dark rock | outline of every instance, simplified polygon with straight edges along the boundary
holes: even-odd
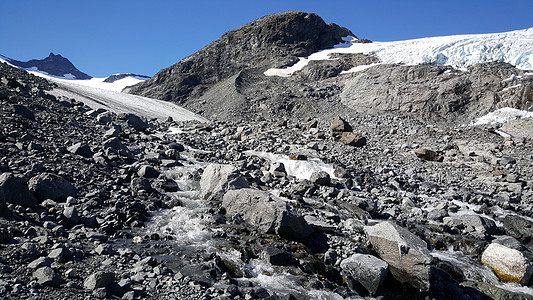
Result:
[[[77,192],[76,188],[72,184],[62,177],[54,174],[48,173],[37,175],[31,178],[28,183],[29,189],[32,191],[36,198],[40,200],[51,199],[55,201],[59,201],[64,202],[68,196],[76,196]]]
[[[89,79],[93,77],[81,72],[66,58],[58,54],[50,53],[48,57],[39,60],[35,59],[30,60],[26,62],[19,61],[10,59],[9,62],[19,67],[27,69],[35,67],[39,70],[47,73],[54,76],[64,77],[67,74],[71,74],[77,79]]]
[[[88,144],[82,143],[77,143],[67,148],[67,152],[68,151],[74,154],[82,156],[87,158],[91,158],[93,155],[93,153],[91,149]]]
[[[111,138],[110,138],[105,141],[104,140],[103,148],[106,149],[110,148],[118,151],[124,149],[124,147],[119,137],[113,137]]]
[[[33,207],[37,204],[37,200],[30,192],[28,188],[23,181],[17,178],[11,173],[4,173],[0,175],[0,187],[3,191],[3,195],[8,203],[29,207]]]
[[[138,176],[145,178],[156,178],[159,176],[160,172],[151,166],[147,165],[144,165],[140,167],[137,172]]]
[[[321,172],[314,172],[311,174],[310,181],[318,185],[327,186],[329,186],[331,183],[331,179],[329,173],[328,173],[324,171],[319,171]]]
[[[529,244],[533,242],[533,221],[530,220],[517,215],[508,214],[504,219],[503,223],[505,232],[509,235],[523,242],[524,243]]]
[[[70,206],[64,208],[63,213],[64,218],[73,224],[77,224],[81,221],[80,220],[77,209],[74,207]]]
[[[15,114],[30,120],[35,121],[35,114],[29,109],[25,106],[21,105],[14,105],[14,114]]]
[[[98,272],[92,274],[88,277],[85,279],[84,284],[85,289],[92,290],[94,290],[100,288],[109,286],[114,283],[115,279],[115,274],[111,272]]]
[[[293,256],[288,252],[282,249],[281,249],[274,247],[267,247],[263,252],[263,254],[265,258],[270,264],[280,266],[286,266],[295,264],[296,262]]]
[[[144,131],[148,128],[148,124],[139,117],[133,114],[129,113],[121,117],[125,120],[127,125],[132,128],[138,131]]]
[[[46,257],[40,257],[31,262],[26,266],[31,269],[37,269],[42,267],[49,266],[51,265],[52,261],[50,258]]]

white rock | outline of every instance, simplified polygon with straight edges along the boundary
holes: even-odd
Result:
[[[515,282],[523,284],[527,284],[528,283],[533,271],[531,264],[525,256],[519,251],[496,243],[492,243],[484,251],[481,259],[482,263],[490,266],[500,279],[505,282]]]

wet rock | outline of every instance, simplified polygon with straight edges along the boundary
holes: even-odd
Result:
[[[263,251],[263,255],[266,261],[273,265],[282,266],[286,266],[295,264],[296,262],[293,256],[288,252],[282,249],[281,249],[274,247],[268,247]]]
[[[62,177],[54,174],[48,173],[43,173],[45,174],[40,174],[33,177],[29,180],[28,185],[29,188],[33,193],[36,198],[40,200],[51,199],[55,201],[66,201],[67,196],[76,196],[77,192],[76,188],[72,184]]]
[[[269,171],[273,176],[278,177],[286,177],[287,175],[287,174],[284,163],[278,162],[276,163],[272,163],[270,167]]]
[[[517,250],[521,250],[522,249],[522,245],[518,240],[513,237],[509,236],[494,236],[494,241],[493,239],[492,243],[497,243],[501,245],[505,246],[509,248]]]
[[[497,227],[493,220],[477,215],[462,215],[458,218],[464,227],[466,232],[477,232],[483,234],[487,233],[488,235],[497,233]]]
[[[528,284],[533,272],[533,267],[526,257],[519,251],[496,243],[492,243],[484,251],[481,258],[482,263],[489,265],[501,280],[505,282],[513,282],[520,283],[524,285]]]
[[[364,230],[373,248],[378,253],[379,257],[388,263],[392,274],[399,282],[406,282],[423,291],[428,291],[430,287],[430,269],[432,258],[427,248],[427,244],[414,234],[390,221],[385,221],[372,226],[365,226]]]
[[[423,160],[430,161],[442,162],[444,159],[444,157],[440,155],[436,152],[435,151],[423,148],[419,148],[414,151],[415,155],[419,158]]]
[[[30,192],[28,188],[21,179],[19,179],[11,173],[4,173],[0,175],[0,189],[3,190],[3,195],[5,198],[6,202],[14,204],[28,207],[32,207],[37,204],[37,200]]]
[[[319,171],[321,172],[314,172],[311,174],[310,181],[318,185],[327,186],[329,186],[331,183],[331,179],[329,173],[328,173],[324,171]]]
[[[148,165],[144,165],[140,167],[137,172],[137,175],[143,178],[156,178],[159,176],[160,172],[153,167]]]
[[[351,289],[357,291],[356,283],[361,284],[371,295],[375,295],[379,287],[385,279],[389,270],[388,264],[384,261],[371,255],[363,254],[355,254],[345,259],[340,264],[342,272],[343,278]]]
[[[201,194],[204,199],[221,199],[224,194],[227,190],[245,188],[249,187],[249,184],[236,168],[230,165],[214,164],[210,164],[205,169],[201,177],[200,184]]]
[[[507,215],[504,219],[503,223],[505,232],[510,235],[527,244],[531,243],[533,238],[533,221],[530,220],[517,215]]]
[[[280,198],[269,194],[269,193],[253,189],[246,188],[237,190],[229,190],[223,197],[222,205],[226,210],[226,214],[231,217],[239,216],[247,223],[255,227],[260,233],[275,233],[283,237],[294,240],[300,240],[305,238],[310,235],[313,231],[303,218],[298,214]]]
[[[84,288],[90,290],[94,290],[100,288],[109,286],[114,283],[115,279],[115,274],[112,272],[96,272],[87,277],[84,282]]]
[[[84,143],[77,143],[67,148],[67,152],[68,151],[71,153],[82,156],[87,158],[91,158],[93,155],[93,153],[89,146],[90,145],[88,145]]]
[[[461,286],[464,287],[477,290],[490,299],[513,300],[513,299],[532,300],[533,298],[530,294],[527,294],[498,287],[489,283],[483,282],[478,282],[466,281],[461,283]]]
[[[51,268],[47,266],[40,268],[33,272],[33,277],[36,279],[38,284],[45,286],[49,286],[56,287],[60,285],[61,283],[61,279],[59,275]]]

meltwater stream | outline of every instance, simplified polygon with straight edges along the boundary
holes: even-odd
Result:
[[[233,248],[232,243],[220,236],[222,229],[218,229],[209,211],[208,203],[201,198],[199,182],[199,169],[204,168],[209,164],[195,161],[190,154],[182,153],[187,158],[183,161],[186,165],[173,168],[166,170],[166,176],[176,181],[179,186],[180,191],[171,194],[178,206],[171,209],[161,210],[154,214],[145,228],[147,234],[157,233],[163,236],[172,236],[173,240],[167,241],[172,244],[173,254],[156,256],[165,262],[168,267],[187,276],[194,278],[195,271],[201,277],[202,270],[201,261],[190,263],[197,256],[209,257],[215,255],[233,263],[248,274],[247,278],[237,278],[237,282],[250,282],[267,290],[271,295],[275,294],[280,296],[291,294],[299,299],[318,299],[329,300],[346,299],[336,293],[312,288],[310,283],[312,279],[309,275],[293,272],[285,267],[275,266],[262,259],[255,259],[245,262],[241,259],[241,252]],[[333,167],[318,161],[292,161],[288,169],[305,174],[310,165],[312,170],[327,168],[333,174]],[[224,288],[224,283],[212,282],[215,287]],[[277,157],[283,159],[284,157],[267,154],[273,159]],[[362,299],[360,298],[347,298],[351,299]]]

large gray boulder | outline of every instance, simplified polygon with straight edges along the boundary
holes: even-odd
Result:
[[[392,274],[398,281],[408,283],[422,291],[428,291],[430,287],[430,270],[432,258],[427,248],[427,244],[418,237],[404,228],[390,221],[386,221],[372,226],[365,226],[364,230],[372,246],[379,256],[382,259],[388,263]]]
[[[388,274],[389,268],[388,264],[384,261],[374,256],[365,254],[353,254],[353,255],[343,260],[340,265],[342,272],[343,279],[347,282],[349,286],[353,285],[352,281],[355,281],[361,284],[371,295],[375,295],[379,287],[383,282]]]
[[[51,199],[55,201],[60,201],[64,202],[68,196],[76,196],[77,192],[76,188],[68,181],[62,177],[54,174],[48,173],[44,173],[35,176],[30,179],[28,183],[28,187],[33,193],[36,198],[40,200]]]
[[[0,190],[4,190],[3,193],[0,191],[0,210],[2,206],[2,198],[4,198],[6,202],[27,207],[31,207],[36,205],[37,201],[30,192],[28,188],[24,182],[20,179],[16,177],[11,173],[4,173],[0,175]]]
[[[247,188],[227,191],[223,197],[222,205],[225,209],[228,216],[233,217],[238,216],[262,233],[274,233],[291,240],[301,240],[310,235],[313,231],[304,219],[282,199],[263,191]]]
[[[247,181],[236,168],[230,165],[214,164],[210,164],[205,169],[201,177],[200,184],[201,196],[205,199],[216,200],[220,200],[226,191],[234,189],[245,188],[250,187]]]
[[[51,268],[47,266],[45,266],[40,268],[33,272],[33,276],[37,281],[38,284],[45,286],[51,286],[56,287],[60,285],[61,283],[61,277]]]

